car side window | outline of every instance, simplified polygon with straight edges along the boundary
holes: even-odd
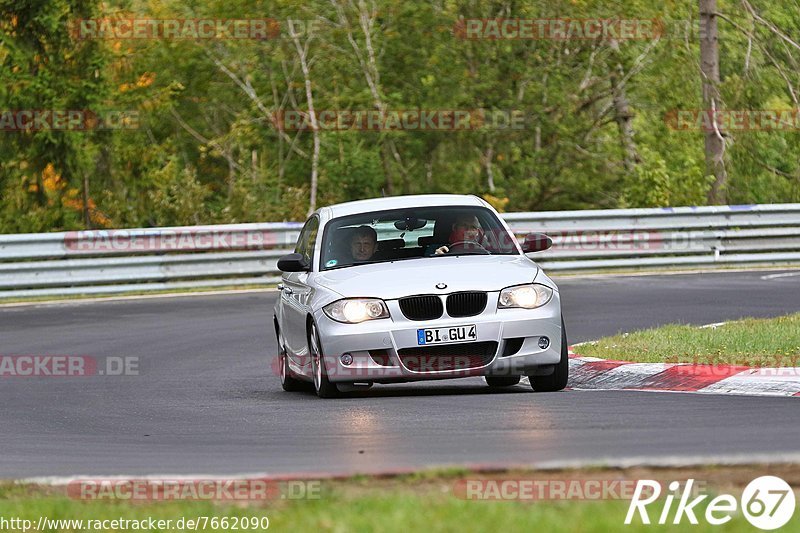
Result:
[[[302,230],[299,237],[294,252],[302,255],[310,266],[311,265],[319,227],[319,219],[315,216],[307,221]]]

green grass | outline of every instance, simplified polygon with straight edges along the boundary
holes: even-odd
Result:
[[[771,319],[747,319],[729,322],[715,328],[703,328],[675,324],[602,338],[597,341],[576,347],[574,351],[580,355],[627,361],[646,362],[684,362],[714,364],[736,364],[748,366],[781,367],[800,366],[800,313]]]
[[[274,500],[269,502],[243,505],[202,502],[131,503],[116,501],[77,501],[58,494],[55,488],[0,486],[0,517],[29,519],[35,524],[39,518],[97,520],[123,518],[128,519],[172,519],[203,517],[268,517],[270,531],[456,531],[460,532],[507,531],[560,531],[579,532],[636,531],[678,531],[690,527],[695,532],[720,531],[700,518],[700,526],[646,526],[635,520],[633,525],[625,526],[623,522],[628,508],[628,500],[523,502],[513,501],[476,501],[460,499],[451,490],[455,479],[447,475],[437,478],[433,474],[396,480],[354,479],[324,484],[318,500]],[[725,531],[753,531],[752,527],[740,513],[725,526]],[[651,520],[657,520],[663,506],[663,500],[649,508]],[[800,523],[795,519],[781,531],[800,531]],[[696,508],[699,517],[705,511],[702,504]],[[64,528],[49,531],[74,531]]]

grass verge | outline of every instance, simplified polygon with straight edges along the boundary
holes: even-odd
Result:
[[[575,352],[583,356],[590,356],[617,360],[641,362],[683,362],[705,364],[732,364],[759,367],[800,367],[800,313],[769,319],[746,319],[728,322],[720,326],[700,328],[693,326],[675,324],[602,338],[575,348]]]
[[[277,498],[253,503],[228,503],[203,501],[137,502],[115,500],[86,501],[67,498],[62,488],[48,486],[0,484],[0,518],[19,518],[37,524],[40,516],[55,520],[78,520],[149,519],[178,521],[208,516],[207,525],[196,530],[234,530],[231,525],[234,518],[269,518],[269,530],[316,531],[520,531],[525,530],[602,532],[622,530],[639,531],[678,530],[689,526],[685,516],[680,526],[643,525],[637,518],[630,527],[623,525],[630,498],[583,500],[571,499],[508,501],[466,499],[455,487],[469,481],[506,481],[535,480],[546,483],[559,482],[580,483],[589,480],[627,480],[634,487],[636,479],[656,479],[665,487],[673,479],[683,484],[690,478],[703,487],[699,494],[710,494],[695,510],[701,525],[691,526],[692,531],[720,531],[704,521],[705,504],[716,494],[732,494],[738,499],[742,490],[752,479],[764,475],[779,475],[795,488],[800,480],[800,465],[725,466],[724,467],[599,469],[533,471],[473,472],[457,469],[390,477],[360,476],[347,479],[321,481],[319,497],[314,499]],[[724,531],[753,531],[739,507]],[[664,495],[648,509],[652,522],[657,521],[665,504]],[[227,527],[211,527],[211,517],[228,517]],[[44,528],[49,531],[86,531],[74,525]],[[794,519],[781,531],[800,531],[800,521]],[[175,525],[154,530],[176,531]],[[670,521],[676,511],[673,504]],[[250,531],[265,529],[248,527]]]

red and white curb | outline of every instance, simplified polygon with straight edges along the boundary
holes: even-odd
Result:
[[[709,365],[686,363],[637,363],[622,361],[607,360],[575,354],[570,346],[570,376],[568,386],[573,389],[612,390],[641,390],[772,396],[800,396],[800,367],[767,368],[755,368],[731,365]]]

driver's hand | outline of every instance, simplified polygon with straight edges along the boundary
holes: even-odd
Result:
[[[449,252],[449,248],[446,246],[442,246],[438,248],[437,248],[434,253],[436,255],[441,255],[445,254]]]

